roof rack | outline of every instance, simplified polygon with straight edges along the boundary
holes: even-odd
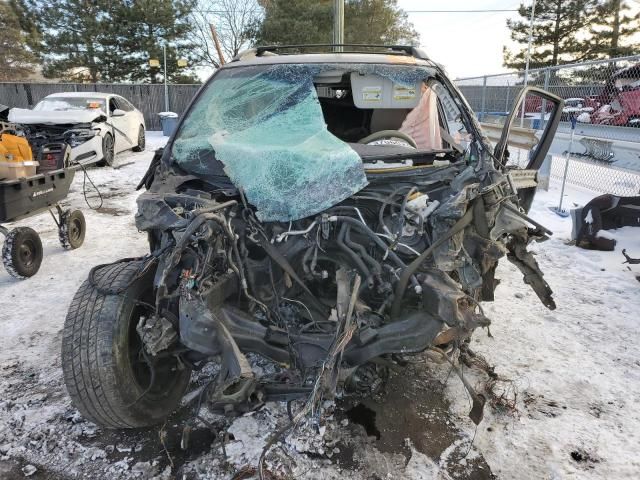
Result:
[[[304,49],[308,49],[332,47],[344,47],[356,49],[363,49],[376,48],[385,50],[386,51],[353,50],[334,52],[332,53],[360,53],[383,54],[397,54],[406,55],[425,60],[430,60],[427,56],[421,49],[408,45],[393,45],[371,44],[336,44],[328,43],[326,44],[312,44],[290,45],[276,45],[260,46],[255,48],[255,55],[259,57],[267,53],[275,53],[280,50]]]

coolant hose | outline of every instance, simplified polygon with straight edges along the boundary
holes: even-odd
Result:
[[[391,312],[391,320],[396,319],[400,312],[401,302],[410,279],[423,262],[430,256],[435,249],[444,243],[456,234],[463,230],[466,226],[470,224],[473,218],[473,205],[466,212],[444,235],[437,240],[417,258],[404,268],[401,274],[396,287]]]
[[[348,216],[334,216],[335,221],[340,221],[348,223],[369,236],[373,240],[375,244],[383,250],[396,265],[397,267],[405,269],[406,265],[385,242],[380,239],[368,226],[360,221]],[[411,275],[409,279],[411,280],[414,286],[419,287],[419,284],[415,278]]]

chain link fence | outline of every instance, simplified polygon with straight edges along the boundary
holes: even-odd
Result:
[[[599,192],[620,195],[640,195],[640,55],[598,61],[594,61],[530,70],[526,79],[526,84],[542,88],[564,99],[565,103],[559,127],[551,149],[553,159],[551,177],[562,179],[571,132],[571,116],[577,119],[567,182]],[[500,122],[514,107],[515,100],[525,85],[525,72],[512,73],[459,79],[455,82],[473,108],[481,122]],[[525,102],[524,113],[530,118],[539,116],[540,122],[528,123],[539,129],[544,127],[544,105]]]
[[[91,92],[112,93],[124,97],[143,113],[147,130],[161,130],[158,113],[165,110],[164,84],[98,84],[76,83],[0,83],[0,103],[10,107],[31,108],[47,95],[62,92]],[[200,85],[181,84],[169,84],[168,91],[169,110],[181,115],[185,111],[188,105],[200,87]]]
[[[618,168],[613,168],[593,160],[577,159],[571,156],[567,172],[567,183],[600,193],[606,193],[621,196],[635,196],[640,195],[640,173],[634,171]],[[562,181],[568,156],[553,156],[550,175],[552,179]]]

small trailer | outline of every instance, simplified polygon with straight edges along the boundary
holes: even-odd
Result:
[[[36,274],[40,267],[43,256],[42,244],[38,233],[30,227],[17,227],[10,230],[1,224],[27,218],[48,209],[58,227],[60,243],[64,249],[76,249],[83,244],[86,228],[84,216],[80,210],[74,209],[63,210],[58,203],[67,196],[75,174],[75,168],[63,168],[20,179],[0,181],[0,233],[5,237],[2,249],[2,260],[5,268],[9,274],[17,278],[27,278]]]

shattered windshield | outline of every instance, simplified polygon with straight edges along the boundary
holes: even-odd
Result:
[[[328,131],[314,80],[320,73],[335,70],[357,72],[363,75],[374,74],[414,90],[432,73],[426,67],[377,65],[280,64],[278,65],[238,67],[221,70],[204,90],[186,117],[172,146],[172,160],[186,172],[207,177],[227,176],[236,187],[242,189],[248,201],[256,207],[258,217],[264,221],[289,221],[311,216],[340,202],[365,187],[367,180],[361,158],[353,147]]]
[[[104,99],[96,98],[61,97],[55,97],[51,98],[46,98],[39,102],[34,108],[35,111],[61,111],[84,110],[88,110],[99,109],[103,111],[106,111]]]

